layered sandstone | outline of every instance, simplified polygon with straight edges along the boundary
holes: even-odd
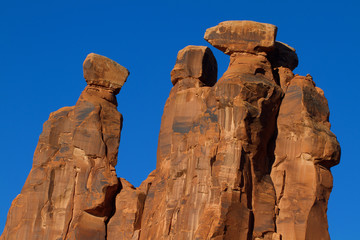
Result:
[[[126,80],[129,71],[104,56],[90,54],[84,63],[84,75],[88,84],[75,107],[62,109],[52,114],[45,124],[35,155],[33,168],[21,194],[16,198],[10,210],[6,227],[1,239],[106,239],[110,240],[207,239],[308,240],[329,239],[326,211],[332,184],[331,167],[339,163],[340,155],[340,146],[330,129],[328,104],[322,90],[316,87],[311,76],[302,77],[292,73],[299,61],[294,48],[275,40],[277,29],[274,25],[247,21],[228,21],[206,30],[205,39],[214,46],[230,56],[230,65],[223,75],[217,82],[217,62],[210,48],[202,46],[188,46],[179,51],[174,68],[171,73],[172,88],[164,109],[159,136],[156,168],[137,189],[123,178],[117,178],[114,171],[121,128],[121,115],[116,111],[116,95]]]

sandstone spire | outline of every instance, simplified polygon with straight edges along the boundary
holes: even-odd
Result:
[[[206,214],[206,208],[210,200],[210,193],[209,188],[211,167],[210,163],[215,153],[218,136],[217,118],[215,114],[216,108],[215,97],[211,87],[217,80],[217,63],[210,49],[202,46],[189,46],[179,51],[175,67],[172,72],[172,79],[179,76],[165,105],[159,136],[157,166],[156,173],[146,198],[142,220],[140,239],[193,239],[202,217]],[[189,69],[196,69],[196,71],[189,71]],[[181,72],[188,73],[180,75]]]
[[[277,238],[274,219],[275,193],[270,176],[271,162],[274,157],[271,141],[274,137],[276,125],[276,116],[280,105],[283,92],[276,82],[271,64],[267,57],[267,53],[273,50],[275,43],[276,27],[272,25],[245,21],[227,21],[207,30],[204,38],[221,50],[230,55],[230,64],[228,69],[217,83],[214,90],[216,94],[220,132],[218,149],[213,165],[214,179],[218,186],[219,205],[223,207],[217,209],[219,216],[217,234],[225,239]]]
[[[115,170],[121,129],[122,117],[116,108],[117,104],[115,94],[117,94],[128,76],[128,71],[123,67],[108,58],[94,54],[89,54],[84,63],[84,75],[89,85],[84,90],[75,106],[63,108],[51,114],[48,121],[44,125],[34,156],[33,167],[21,192],[12,203],[5,228],[1,240],[25,239],[29,240],[34,239],[105,239],[106,233],[106,223],[114,210],[114,197],[118,190],[119,185]]]
[[[278,132],[275,151],[275,161],[272,167],[271,176],[275,187],[277,200],[276,213],[276,220],[277,232],[281,234],[284,239],[329,239],[326,210],[328,201],[332,187],[332,176],[329,168],[339,163],[340,155],[340,147],[334,134],[330,132],[329,115],[329,110],[322,90],[316,87],[312,79],[308,77],[296,76],[289,83],[281,105],[277,122]]]
[[[230,56],[230,65],[223,75],[217,82],[217,62],[210,49],[203,46],[188,46],[179,51],[174,68],[171,73],[172,88],[164,108],[159,136],[156,168],[137,189],[123,178],[116,178],[115,169],[122,119],[116,108],[116,95],[126,80],[129,71],[113,61],[100,55],[90,54],[84,62],[84,76],[88,84],[75,106],[63,108],[52,114],[45,124],[34,157],[33,167],[22,191],[12,204],[4,232],[0,239],[67,239],[192,240],[208,239],[271,240],[330,240],[327,228],[327,203],[332,187],[331,167],[339,163],[340,155],[340,146],[330,129],[328,104],[322,90],[316,87],[312,77],[294,75],[293,71],[298,64],[298,58],[294,48],[275,40],[277,29],[274,25],[247,21],[227,21],[208,29],[204,38],[211,44]]]

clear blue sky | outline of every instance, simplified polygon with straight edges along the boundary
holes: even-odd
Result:
[[[360,34],[359,2],[354,0],[332,1],[214,1],[210,0],[202,1],[189,0],[177,1],[35,1],[1,0],[0,5],[0,71],[1,89],[0,100],[1,108],[0,129],[1,133],[0,148],[1,157],[0,180],[0,231],[2,231],[11,202],[20,191],[31,168],[33,155],[42,127],[50,113],[64,106],[73,106],[86,84],[82,74],[82,63],[88,53],[92,52],[107,56],[129,69],[131,73],[118,97],[119,111],[124,115],[124,125],[121,140],[117,170],[118,175],[138,186],[155,167],[158,134],[163,107],[171,88],[170,72],[174,65],[178,51],[187,45],[210,45],[202,38],[206,29],[226,20],[251,20],[275,24],[279,27],[277,39],[296,48],[299,58],[299,67],[293,72],[303,75],[310,73],[318,86],[324,90],[330,105],[332,130],[337,136],[342,148],[341,164],[332,169],[334,177],[334,188],[330,198],[328,215],[330,234],[334,240],[352,239],[359,223],[360,205],[357,201],[360,197],[358,172],[360,168],[358,150],[360,130],[359,125],[360,110],[358,92],[360,88],[359,70],[360,58],[359,44]],[[212,48],[219,65],[219,77],[226,69],[229,61],[228,56]]]

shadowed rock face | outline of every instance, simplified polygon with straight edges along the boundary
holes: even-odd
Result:
[[[121,127],[121,115],[117,112],[115,95],[124,83],[128,75],[127,70],[114,62],[99,55],[90,54],[84,63],[84,75],[88,83],[76,106],[62,109],[50,115],[50,119],[46,122],[35,153],[33,168],[21,193],[14,201],[9,213],[7,224],[1,239],[106,239],[110,240],[189,239],[292,240],[330,239],[327,229],[327,203],[332,187],[331,167],[339,163],[340,155],[340,146],[330,129],[328,105],[322,90],[316,87],[311,76],[295,76],[292,71],[299,62],[294,48],[275,40],[277,28],[273,25],[246,21],[227,21],[207,30],[204,37],[207,41],[230,56],[229,68],[217,82],[217,63],[210,49],[203,46],[188,46],[179,51],[171,77],[173,87],[164,108],[159,136],[157,156],[157,167],[139,187],[135,188],[124,179],[116,177],[114,170]]]
[[[217,65],[216,60],[212,52],[208,47],[200,46],[188,46],[183,49],[179,51],[174,69],[171,72],[171,80],[174,86],[179,80],[190,78],[198,79],[202,85],[212,86],[216,83],[217,79]]]

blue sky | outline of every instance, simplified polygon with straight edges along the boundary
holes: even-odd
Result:
[[[105,1],[10,1],[0,0],[0,77],[2,91],[0,95],[1,112],[0,125],[1,138],[0,145],[2,164],[0,171],[0,190],[2,194],[0,201],[0,230],[3,229],[11,202],[20,191],[31,168],[33,155],[42,127],[50,113],[64,106],[73,106],[86,85],[82,72],[82,63],[88,53],[92,52],[107,56],[129,69],[131,75],[118,96],[119,110],[124,115],[124,124],[119,152],[117,171],[118,175],[127,179],[137,187],[155,167],[157,141],[163,107],[171,88],[170,72],[175,63],[177,52],[187,45],[201,45],[210,46],[203,38],[206,29],[226,20],[250,20],[269,23],[278,26],[277,40],[288,44],[296,49],[299,57],[299,66],[294,72],[302,75],[311,74],[318,87],[323,89],[330,105],[332,130],[337,136],[342,148],[341,164],[332,169],[334,177],[334,188],[330,198],[328,215],[331,238],[337,240],[354,238],[354,230],[358,228],[358,217],[360,213],[358,177],[359,162],[358,149],[360,130],[358,120],[360,116],[358,94],[360,87],[359,70],[360,58],[359,44],[360,32],[359,3],[355,1],[235,1]],[[226,69],[230,59],[224,53],[212,48],[219,65],[219,78]]]

